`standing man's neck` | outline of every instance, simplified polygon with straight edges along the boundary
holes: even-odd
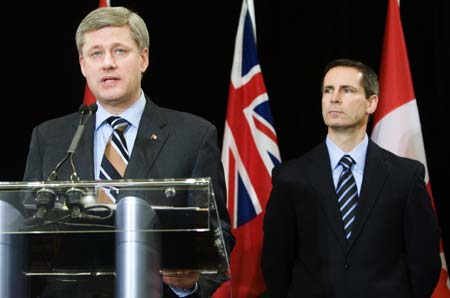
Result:
[[[328,131],[328,136],[333,142],[335,144],[342,150],[345,152],[349,152],[358,145],[362,142],[365,136],[365,131],[361,131],[357,133],[353,132],[344,131],[340,132],[329,128]]]
[[[119,115],[121,114],[128,109],[138,101],[139,97],[139,96],[134,99],[135,100],[130,101],[126,101],[108,102],[104,102],[98,101],[98,102],[105,110],[114,115]]]

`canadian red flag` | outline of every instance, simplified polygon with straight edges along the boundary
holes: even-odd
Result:
[[[407,52],[400,16],[399,3],[395,0],[388,0],[388,5],[385,32],[380,71],[380,97],[377,110],[374,116],[374,124],[371,138],[379,145],[399,155],[415,159],[421,161],[425,166],[426,171],[425,178],[426,185],[432,201],[433,199],[430,183],[418,109],[413,87]],[[450,282],[442,242],[440,251],[442,266],[441,275],[437,286],[433,294],[432,298],[450,298]]]
[[[89,105],[95,102],[95,98],[88,86],[86,83],[85,87],[83,100],[83,104]],[[110,1],[108,0],[99,0],[99,7],[106,7],[110,6]]]

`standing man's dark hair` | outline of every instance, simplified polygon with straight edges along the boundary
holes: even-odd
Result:
[[[360,71],[362,75],[361,80],[361,84],[365,92],[367,98],[373,95],[379,95],[379,86],[378,77],[374,70],[369,66],[366,65],[359,61],[345,58],[340,59],[332,60],[325,66],[323,73],[324,78],[327,72],[332,68],[338,67],[338,66],[355,68]],[[323,80],[322,82],[322,91],[323,89]]]

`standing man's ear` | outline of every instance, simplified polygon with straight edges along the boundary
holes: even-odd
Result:
[[[377,95],[373,95],[368,98],[367,114],[373,114],[376,110],[378,103],[379,97]]]

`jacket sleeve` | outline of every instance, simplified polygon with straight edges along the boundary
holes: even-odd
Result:
[[[289,191],[289,185],[285,182],[278,167],[273,170],[272,177],[272,189],[266,209],[264,218],[263,229],[263,244],[261,261],[263,276],[270,294],[275,297],[286,297],[292,280],[291,272],[295,262],[295,252],[297,248],[295,213],[293,202],[294,195]]]
[[[230,218],[226,206],[226,193],[224,172],[220,156],[220,152],[217,139],[217,133],[216,129],[213,125],[209,125],[204,132],[204,135],[200,144],[192,175],[192,177],[209,177],[211,178],[219,221],[217,223],[215,215],[211,216],[212,229],[219,228],[222,232],[228,260],[235,243],[235,239],[231,232],[231,227]],[[213,277],[201,276],[199,286],[198,297],[209,297],[220,285],[227,280],[220,277]]]
[[[409,195],[406,206],[404,220],[406,257],[409,265],[410,278],[413,291],[415,297],[431,297],[434,289],[437,284],[441,270],[440,251],[440,231],[432,204],[431,198],[428,194],[424,181],[425,168],[420,163],[417,167],[410,184],[411,185]]]

